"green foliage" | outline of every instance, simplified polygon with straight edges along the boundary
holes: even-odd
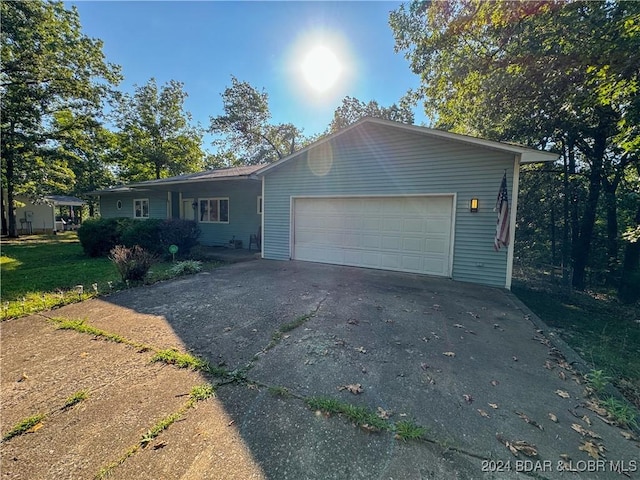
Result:
[[[175,365],[180,368],[186,368],[194,370],[204,370],[208,367],[207,362],[187,353],[182,353],[175,349],[166,349],[158,351],[152,358],[150,362],[160,362],[171,365]]]
[[[180,261],[173,265],[169,271],[172,276],[179,276],[198,273],[202,270],[202,262],[195,260],[188,260],[184,261]]]
[[[101,108],[101,103],[113,85],[120,81],[119,68],[106,62],[102,50],[102,42],[83,35],[76,8],[66,9],[63,2],[47,2],[35,0],[30,2],[10,1],[2,2],[0,15],[2,19],[1,44],[1,77],[0,100],[2,104],[0,137],[3,181],[5,185],[9,204],[13,203],[14,193],[28,193],[40,195],[57,191],[70,191],[76,178],[67,158],[59,152],[60,125],[54,118],[61,112],[72,112],[74,127],[81,130],[93,122]],[[17,236],[16,218],[13,209],[7,207],[10,235]]]
[[[594,390],[594,392],[598,393],[602,392],[604,388],[608,385],[611,378],[607,376],[603,370],[596,370],[594,369],[585,375],[587,381],[587,385]]]
[[[124,218],[98,218],[86,220],[77,231],[78,238],[86,255],[91,257],[106,256],[114,247],[122,242],[122,238],[124,231],[135,224],[132,219]]]
[[[184,256],[188,255],[192,248],[197,244],[200,231],[198,224],[194,220],[174,219],[167,219],[160,225],[159,232],[160,242],[166,255],[169,245],[177,245],[179,249],[178,254]]]
[[[335,110],[333,118],[329,126],[327,133],[331,134],[343,129],[352,124],[365,117],[371,117],[385,119],[410,124],[414,124],[414,115],[408,100],[405,96],[400,102],[400,105],[394,104],[389,107],[381,107],[375,100],[365,103],[353,97],[347,96],[342,100],[342,104]]]
[[[187,96],[183,83],[173,80],[160,87],[152,77],[145,85],[136,87],[133,95],[124,94],[120,96],[116,114],[121,152],[119,160],[121,179],[131,182],[163,178],[202,170],[204,166],[204,154],[201,148],[202,136],[200,129],[190,125],[191,117],[190,113],[184,110],[184,103]]]
[[[165,430],[167,429],[180,418],[181,418],[184,412],[180,411],[169,415],[160,421],[144,434],[140,440],[140,444],[143,448],[145,447]]]
[[[268,96],[266,92],[257,90],[247,82],[240,81],[232,75],[232,85],[222,93],[224,114],[211,119],[210,133],[225,135],[224,139],[214,142],[221,148],[223,157],[229,152],[233,152],[232,158],[242,157],[245,163],[249,165],[272,162],[292,153],[304,145],[304,139],[300,130],[291,123],[272,125],[268,122],[271,116],[268,104]]]
[[[397,437],[405,441],[410,440],[417,440],[423,438],[427,431],[425,427],[420,426],[411,421],[407,420],[403,420],[395,424],[395,432]]]
[[[638,428],[637,414],[633,408],[628,403],[614,397],[610,397],[600,402],[601,406],[607,410],[608,415],[618,424],[623,427]]]
[[[76,392],[65,400],[65,402],[62,408],[63,410],[68,409],[85,400],[89,398],[89,391],[85,389]]]
[[[118,245],[111,250],[109,258],[116,266],[124,282],[142,282],[149,271],[154,260],[154,256],[136,244],[131,249],[121,245]]]
[[[132,344],[133,342],[129,341],[125,338],[117,334],[111,333],[97,328],[91,325],[86,324],[84,320],[80,320],[59,318],[54,318],[53,321],[57,323],[57,328],[63,330],[72,330],[80,333],[84,333],[99,337],[111,342],[118,343]]]
[[[21,421],[17,424],[8,432],[3,436],[2,440],[5,441],[10,440],[10,439],[23,434],[27,432],[35,426],[39,424],[46,416],[45,414],[36,414]]]
[[[270,393],[275,396],[286,398],[290,397],[291,396],[291,392],[286,387],[282,386],[272,386],[268,388],[269,393]]]
[[[308,397],[305,402],[309,408],[329,414],[338,414],[343,416],[348,419],[356,425],[368,431],[383,431],[392,429],[391,424],[386,420],[380,417],[374,412],[363,406],[358,406],[329,397]]]
[[[200,385],[193,387],[189,395],[191,400],[196,401],[202,401],[212,397],[215,395],[215,391],[214,387],[210,384],[203,384],[205,385]]]
[[[122,231],[118,242],[127,247],[132,248],[138,246],[150,253],[156,255],[164,253],[162,243],[161,245],[160,230],[164,221],[159,219],[145,219],[147,220],[131,221]]]

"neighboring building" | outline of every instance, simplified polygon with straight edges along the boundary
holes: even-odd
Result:
[[[42,233],[48,233],[67,230],[76,229],[81,220],[81,210],[85,203],[84,201],[76,197],[71,196],[53,195],[44,196],[41,200],[35,201],[27,197],[18,195],[15,199],[18,206],[15,209],[16,221],[19,234]]]
[[[511,286],[514,232],[520,164],[553,161],[557,155],[523,147],[378,119],[365,118],[345,129],[322,139],[272,165],[228,168],[133,184],[100,191],[100,212],[104,217],[163,218],[195,218],[202,231],[200,242],[206,245],[224,245],[234,238],[248,242],[261,226],[263,258],[281,260],[290,259],[418,273],[507,288]],[[498,213],[494,209],[504,175],[507,180],[510,211],[507,218],[512,227],[506,238],[508,245],[499,251],[494,249]]]

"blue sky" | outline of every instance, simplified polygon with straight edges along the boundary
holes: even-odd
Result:
[[[408,62],[403,55],[395,53],[392,32],[388,25],[388,13],[397,8],[400,2],[177,2],[80,1],[66,3],[77,6],[84,34],[103,40],[106,60],[120,65],[125,78],[119,89],[129,91],[155,77],[159,85],[173,79],[183,82],[188,96],[186,108],[203,127],[209,127],[209,117],[222,114],[221,94],[231,83],[231,75],[268,92],[273,123],[290,122],[303,129],[307,136],[324,131],[330,122],[335,109],[347,95],[366,101],[376,100],[384,107],[398,101],[407,90],[418,86],[420,80],[410,70]],[[317,44],[323,44],[335,54],[341,66],[341,73],[335,85],[322,93],[312,90],[301,73],[301,65],[307,53]],[[417,108],[416,123],[427,121]],[[213,151],[208,136],[204,148]]]

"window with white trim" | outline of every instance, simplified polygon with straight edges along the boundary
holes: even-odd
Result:
[[[257,212],[258,214],[262,214],[263,212],[263,205],[262,196],[258,196],[257,199]]]
[[[229,198],[208,198],[206,199],[199,199],[199,221],[203,223],[229,223]]]
[[[149,218],[149,201],[148,197],[143,199],[134,199],[134,218],[139,219],[144,219]]]

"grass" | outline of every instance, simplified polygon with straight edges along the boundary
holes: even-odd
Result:
[[[397,438],[401,439],[405,441],[410,440],[417,440],[423,438],[427,431],[425,427],[420,426],[409,420],[402,420],[395,425],[395,430]]]
[[[47,416],[44,414],[36,414],[25,419],[16,424],[8,433],[3,436],[2,440],[5,441],[28,432],[30,430],[42,422],[42,420]]]
[[[188,353],[183,353],[171,348],[158,351],[152,357],[151,362],[160,362],[171,365],[174,365],[180,368],[188,368],[194,370],[208,370],[208,366],[207,362]]]
[[[124,287],[116,268],[108,258],[92,258],[85,256],[78,240],[76,232],[66,232],[56,235],[36,235],[13,240],[3,240],[0,267],[2,278],[2,306],[0,313],[3,319],[12,318],[83,300]],[[170,270],[174,266],[171,262],[156,262],[145,283],[152,283],[174,277]]]
[[[636,407],[640,408],[640,325],[637,321],[640,316],[640,312],[637,307],[621,305],[614,298],[601,294],[565,291],[551,284],[540,286],[520,281],[514,283],[512,290],[519,298],[566,342],[579,353],[590,366],[593,372],[598,370],[598,379],[593,378],[598,385],[606,380],[615,385]]]
[[[85,389],[74,393],[74,394],[67,398],[64,404],[61,409],[64,410],[68,409],[89,398],[89,391]]]
[[[628,403],[622,401],[614,397],[610,397],[600,401],[600,405],[606,410],[610,418],[622,427],[630,427],[638,430],[637,414]]]
[[[314,315],[313,313],[309,313],[301,316],[297,318],[290,322],[284,324],[279,327],[272,335],[272,339],[265,349],[265,351],[274,348],[283,338],[285,333],[289,332],[301,326],[313,317]]]

